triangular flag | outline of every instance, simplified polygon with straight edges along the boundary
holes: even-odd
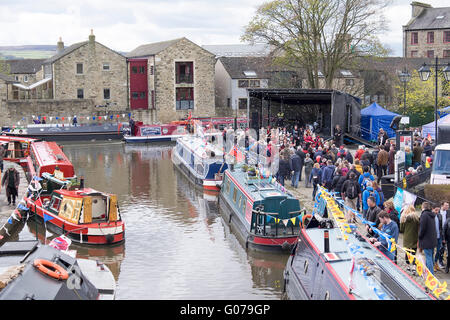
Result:
[[[269,215],[267,215],[266,218],[266,222],[268,223],[274,218]]]
[[[45,222],[53,219],[55,218],[51,216],[44,213],[43,215],[44,221]]]
[[[12,220],[11,216],[8,220],[8,223],[11,224],[12,224]]]
[[[416,266],[417,266],[416,270],[419,276],[422,276],[423,272],[423,266],[421,262],[417,259],[416,260]]]
[[[283,220],[282,220],[284,225],[287,226],[287,225],[289,221],[289,219],[285,219]]]
[[[439,282],[438,281],[431,272],[429,272],[426,278],[425,284],[427,288],[428,288],[432,291],[437,287]]]
[[[439,297],[442,293],[447,292],[447,284],[445,281],[444,283],[439,285],[438,288],[436,288],[433,292],[434,296],[435,295],[438,299]]]
[[[290,220],[294,226],[296,222],[296,217],[292,218]]]
[[[407,257],[410,264],[413,264],[414,258],[415,258],[414,255],[413,255],[408,252],[406,252]]]

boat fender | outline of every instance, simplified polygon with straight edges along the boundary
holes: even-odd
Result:
[[[229,223],[231,223],[232,217],[232,213],[230,213],[229,219]]]
[[[246,249],[248,249],[249,243],[249,235],[246,240]]]
[[[35,267],[41,272],[55,279],[60,280],[66,280],[70,277],[69,276],[68,272],[62,267],[55,263],[47,260],[41,259],[35,259],[33,263],[34,267]]]
[[[114,235],[110,234],[109,234],[105,236],[106,240],[107,243],[110,244],[112,243],[114,239]]]
[[[291,249],[291,245],[286,241],[282,244],[282,250],[287,251],[289,251]]]

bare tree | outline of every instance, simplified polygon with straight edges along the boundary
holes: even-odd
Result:
[[[343,68],[349,68],[352,64],[352,57],[363,55],[386,55],[387,51],[376,36],[387,28],[382,11],[391,0],[276,0],[262,4],[257,10],[256,14],[246,27],[242,40],[246,41],[270,43],[278,50],[278,63],[297,67],[305,70],[308,83],[311,88],[319,88],[320,70],[325,78],[325,88],[332,88],[334,78],[337,71]]]

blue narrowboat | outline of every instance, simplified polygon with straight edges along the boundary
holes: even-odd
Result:
[[[219,205],[222,216],[232,227],[238,236],[245,244],[246,248],[261,251],[289,251],[291,247],[296,241],[303,216],[300,206],[299,200],[295,198],[273,179],[269,177],[265,178],[260,177],[258,172],[252,167],[246,169],[244,165],[240,168],[229,169],[225,171],[224,179],[219,196]]]
[[[355,225],[346,224],[346,232],[342,230],[330,209],[330,203],[323,197],[318,197],[316,204],[317,210],[311,215],[309,220],[300,231],[299,236],[288,260],[284,272],[284,289],[289,299],[294,300],[429,300],[434,298],[427,292],[396,264],[383,254],[364,237],[358,231]]]
[[[212,142],[214,135],[206,135],[204,136],[188,136],[177,139],[176,145],[173,149],[172,156],[172,160],[176,167],[180,169],[187,177],[197,185],[203,188],[204,190],[219,191],[223,178],[223,173],[228,167],[224,159],[223,150]]]

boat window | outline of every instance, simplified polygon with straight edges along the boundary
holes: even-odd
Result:
[[[236,203],[237,197],[237,190],[238,189],[234,188],[233,195],[233,202]]]
[[[230,192],[230,181],[227,177],[226,182],[225,190],[227,194]]]
[[[61,199],[57,198],[58,197],[53,197],[51,203],[50,207],[54,210],[59,211],[60,203],[61,203]]]

